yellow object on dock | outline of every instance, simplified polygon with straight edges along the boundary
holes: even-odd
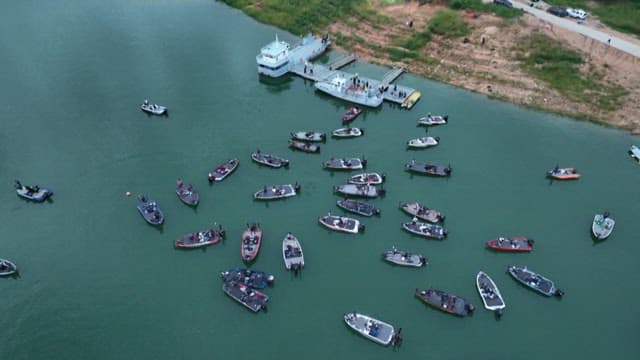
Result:
[[[411,109],[416,102],[420,99],[421,95],[420,91],[415,91],[409,95],[400,106],[403,108]]]

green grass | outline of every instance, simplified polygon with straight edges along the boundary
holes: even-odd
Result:
[[[606,84],[600,81],[601,77],[594,68],[586,76],[579,71],[579,67],[583,62],[581,55],[575,51],[565,48],[559,43],[544,35],[534,34],[525,39],[518,45],[519,59],[523,63],[525,70],[535,77],[545,82],[562,94],[575,101],[594,104],[605,110],[613,110],[621,105],[622,97],[626,95],[627,91],[618,86]]]
[[[431,35],[430,31],[426,30],[425,31],[413,33],[407,40],[402,43],[402,47],[412,51],[415,51],[421,48],[431,39]]]
[[[460,10],[469,9],[480,12],[491,13],[503,18],[508,19],[512,19],[522,17],[523,11],[516,9],[494,4],[492,3],[485,4],[478,0],[447,0],[449,8],[456,10]]]
[[[593,15],[597,16],[602,22],[612,28],[622,32],[633,34],[640,37],[640,0],[598,0],[594,1],[580,0],[547,0],[550,4],[567,7],[581,8]]]
[[[429,21],[428,26],[429,31],[435,34],[454,37],[459,37],[467,35],[470,32],[469,29],[462,19],[459,13],[448,9],[443,9],[436,12]]]

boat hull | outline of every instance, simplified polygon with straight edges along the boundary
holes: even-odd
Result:
[[[9,276],[15,274],[18,270],[16,264],[11,261],[7,259],[0,259],[0,276]]]
[[[394,248],[393,250],[385,251],[382,255],[383,259],[388,262],[398,265],[402,266],[415,267],[421,267],[427,264],[427,259],[421,254],[416,254],[410,253],[403,251],[399,251]]]
[[[223,283],[222,289],[227,295],[253,312],[257,312],[266,307],[269,297],[265,294],[257,290],[252,289],[244,285],[231,282],[227,283]]]
[[[443,291],[430,288],[426,290],[415,289],[415,296],[417,297],[425,303],[437,309],[445,312],[451,314],[463,317],[468,315],[474,311],[474,307],[463,298],[449,294]]]
[[[529,252],[533,250],[533,240],[525,237],[500,237],[488,240],[486,244],[490,248],[494,250],[508,252]]]
[[[361,185],[365,184],[374,185],[378,185],[383,183],[386,177],[387,176],[383,174],[381,175],[377,173],[363,173],[354,175],[349,178],[348,183],[352,184]]]
[[[615,221],[607,216],[606,218],[603,214],[597,214],[594,218],[592,225],[592,232],[595,237],[600,240],[604,240],[610,236],[613,230],[615,225]]]
[[[282,245],[283,258],[286,270],[292,270],[296,271],[299,269],[303,268],[305,264],[304,260],[304,256],[299,240],[295,236],[290,233],[288,233],[283,240]]]
[[[394,327],[391,325],[366,315],[355,312],[344,314],[344,321],[350,328],[366,338],[381,345],[388,346],[392,341],[396,335]]]
[[[209,182],[219,181],[223,180],[234,171],[235,171],[239,164],[238,159],[230,159],[213,170],[208,174],[208,178]]]
[[[252,262],[257,256],[259,252],[263,235],[262,231],[257,224],[253,224],[244,231],[242,235],[241,248],[241,257],[243,261],[248,262]]]
[[[295,185],[288,184],[284,185],[266,186],[261,190],[255,192],[253,196],[255,200],[265,200],[265,201],[282,199],[294,196],[296,196],[298,191],[300,190],[300,185],[296,184]]]
[[[507,270],[510,275],[517,281],[528,288],[533,290],[548,297],[555,295],[560,297],[564,294],[561,290],[557,289],[554,282],[524,267],[509,266]]]
[[[358,158],[341,158],[339,159],[335,158],[331,158],[323,163],[323,167],[327,169],[336,170],[352,170],[363,169],[366,164],[366,160],[362,160]]]
[[[402,223],[402,228],[409,232],[419,236],[441,240],[447,236],[448,232],[446,229],[441,226],[432,224],[422,223],[414,220],[412,222]]]
[[[435,209],[431,209],[417,202],[411,203],[401,203],[400,208],[408,214],[412,215],[420,219],[435,223],[443,221],[446,219],[445,215]]]
[[[221,226],[218,230],[214,229],[210,229],[206,231],[204,231],[187,234],[174,241],[174,246],[177,248],[189,249],[192,248],[198,248],[216,244],[225,236],[225,232]]]
[[[306,142],[294,140],[289,140],[289,147],[295,150],[297,150],[309,153],[318,153],[320,152],[320,148],[318,145],[312,144]]]
[[[336,205],[341,208],[347,211],[364,216],[370,217],[374,215],[380,215],[380,209],[373,206],[373,205],[363,202],[347,199],[343,199],[341,200],[337,200]]]
[[[335,231],[344,232],[352,234],[356,234],[364,230],[364,225],[360,223],[357,219],[350,218],[330,215],[326,215],[319,218],[319,223],[330,229]]]
[[[260,164],[271,167],[275,168],[288,167],[289,163],[289,160],[276,156],[268,154],[264,154],[259,152],[251,153],[252,160]]]
[[[483,302],[484,306],[487,310],[494,311],[500,311],[506,307],[506,305],[503,299],[499,290],[492,279],[484,272],[480,271],[476,277],[476,281],[477,289],[480,295]]]

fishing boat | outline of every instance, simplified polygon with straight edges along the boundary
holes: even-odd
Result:
[[[269,186],[265,186],[260,190],[254,193],[253,197],[257,200],[273,200],[285,198],[295,196],[299,192],[301,187],[298,183],[293,184],[295,185],[290,184]]]
[[[28,200],[36,202],[43,202],[51,197],[54,193],[50,190],[45,188],[40,188],[38,185],[32,186],[23,185],[19,180],[15,180],[15,186],[17,195]]]
[[[420,98],[421,97],[421,93],[417,91],[413,91],[401,104],[401,108],[411,109],[414,105]]]
[[[348,180],[348,183],[353,184],[366,184],[375,185],[382,184],[386,178],[386,174],[370,173],[362,173],[351,176]]]
[[[327,134],[318,132],[312,131],[300,131],[296,132],[291,132],[290,134],[292,139],[297,140],[309,142],[321,142],[326,141],[326,135]]]
[[[378,188],[374,185],[370,185],[366,184],[362,185],[350,184],[345,184],[343,185],[334,186],[334,192],[339,193],[346,195],[362,197],[371,198],[375,198],[383,195],[386,193],[386,189]]]
[[[257,312],[262,309],[266,309],[266,304],[269,298],[267,295],[259,291],[238,283],[232,282],[225,282],[222,286],[223,291],[230,297],[254,312]]]
[[[185,186],[182,180],[178,178],[177,183],[176,193],[180,200],[184,203],[191,206],[197,206],[199,202],[199,194],[195,188],[190,184]]]
[[[384,260],[398,265],[416,267],[421,267],[427,264],[427,259],[421,254],[414,253],[410,253],[405,251],[398,251],[394,246],[391,250],[383,252],[382,256]]]
[[[553,281],[530,270],[525,267],[508,266],[507,272],[513,276],[513,278],[522,284],[546,296],[554,296],[562,297],[565,293],[561,290],[557,289]]]
[[[415,217],[434,223],[440,222],[445,220],[447,218],[442,213],[434,209],[431,209],[417,202],[404,202],[400,204],[400,208],[407,213]]]
[[[636,146],[637,145],[632,145],[630,148],[630,150],[628,152],[631,157],[635,160],[640,163],[640,147]]]
[[[359,222],[359,220],[351,218],[332,215],[329,212],[328,214],[319,218],[319,222],[326,227],[335,231],[345,232],[347,233],[356,234],[361,231],[364,231],[365,226]]]
[[[613,230],[615,225],[615,221],[609,217],[610,215],[608,211],[606,211],[602,214],[596,214],[593,221],[592,226],[592,232],[594,236],[598,239],[605,239],[610,236],[610,235]]]
[[[511,252],[529,252],[533,250],[534,240],[523,237],[517,236],[515,237],[500,237],[488,240],[486,244],[489,248],[500,251]]]
[[[304,255],[300,244],[298,239],[292,233],[287,233],[283,240],[282,245],[283,257],[286,270],[292,270],[296,272],[304,267]]]
[[[138,196],[138,201],[137,208],[140,213],[147,222],[152,225],[161,225],[164,221],[164,217],[163,213],[155,201],[148,199],[143,193]]]
[[[11,261],[7,259],[1,259],[0,257],[0,276],[8,276],[16,273],[17,271],[17,266]]]
[[[474,311],[475,309],[473,305],[462,298],[437,289],[430,288],[426,290],[415,289],[415,296],[427,304],[445,312],[463,317],[468,315]]]
[[[293,140],[289,140],[289,147],[293,149],[298,150],[305,152],[312,153],[316,153],[320,152],[320,147],[317,145],[302,141]]]
[[[340,128],[332,131],[332,136],[335,137],[343,138],[358,137],[363,135],[364,134],[364,130],[363,128],[351,127],[348,127],[344,128]]]
[[[425,148],[435,146],[439,144],[440,137],[433,137],[427,136],[429,137],[424,137],[413,139],[407,141],[407,146],[411,148]]]
[[[402,227],[407,231],[417,235],[429,238],[434,238],[440,240],[444,239],[447,236],[448,232],[444,227],[437,225],[419,222],[416,217],[410,222],[402,223]]]
[[[575,168],[559,168],[556,164],[555,168],[547,172],[547,177],[559,180],[568,180],[579,179],[581,175],[577,171]]]
[[[357,313],[357,312],[344,313],[344,321],[350,328],[366,338],[381,345],[387,346],[391,344],[396,336],[395,330],[393,326],[384,322],[363,314]]]
[[[263,271],[261,271],[243,268],[234,268],[221,272],[221,277],[224,283],[233,282],[247,286],[256,289],[262,289],[273,284],[275,278],[274,276]]]
[[[143,103],[140,107],[142,111],[143,111],[149,114],[159,115],[163,115],[168,114],[168,110],[166,107],[158,105],[159,104],[153,104],[149,103],[149,101],[145,99]]]
[[[337,200],[337,206],[347,211],[361,215],[369,217],[375,215],[380,215],[381,212],[380,209],[368,203],[358,201],[344,198],[346,199]]]
[[[504,301],[501,295],[499,290],[491,278],[484,272],[481,271],[477,273],[476,279],[476,283],[478,291],[482,299],[484,306],[487,310],[493,311],[499,316],[503,315],[503,310],[506,306]]]
[[[220,224],[218,229],[212,228],[208,230],[186,234],[181,237],[174,242],[174,246],[177,248],[198,248],[210,245],[216,244],[225,236],[225,232]]]
[[[452,169],[450,165],[446,167],[438,165],[434,165],[422,162],[417,162],[413,160],[405,165],[405,169],[410,172],[426,175],[441,176],[450,176]]]
[[[446,124],[448,120],[448,115],[434,115],[428,114],[427,116],[419,118],[418,123],[418,125],[424,125],[429,126]]]
[[[342,117],[342,121],[346,123],[346,122],[350,122],[352,121],[358,116],[362,113],[362,109],[358,107],[350,107],[345,113]]]
[[[263,234],[261,229],[258,224],[254,223],[249,225],[242,235],[241,248],[241,255],[242,259],[246,262],[250,262],[254,260],[258,254],[261,244]]]
[[[287,167],[289,166],[289,160],[276,156],[269,154],[263,154],[259,149],[250,155],[252,159],[256,162],[267,166],[276,168]]]
[[[365,159],[353,158],[331,158],[322,164],[324,168],[336,170],[347,170],[362,169],[366,166],[367,162]]]
[[[342,72],[334,72],[328,77],[314,83],[314,87],[320,91],[341,99],[360,105],[372,107],[378,107],[382,104],[384,97],[377,88],[367,86],[358,82],[357,76],[351,76],[347,78]]]
[[[208,178],[209,182],[218,181],[222,181],[236,169],[239,164],[238,159],[230,159],[225,162],[210,172],[209,171]]]

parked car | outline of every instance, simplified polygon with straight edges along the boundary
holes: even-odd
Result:
[[[547,13],[548,12],[559,17],[564,17],[568,16],[568,14],[566,10],[564,8],[556,6],[552,6],[547,9]]]
[[[508,0],[493,0],[493,3],[498,5],[502,5],[510,8],[513,7],[512,3]]]
[[[573,18],[581,20],[585,20],[588,14],[583,10],[581,9],[567,8],[566,11],[568,15],[569,16]]]

